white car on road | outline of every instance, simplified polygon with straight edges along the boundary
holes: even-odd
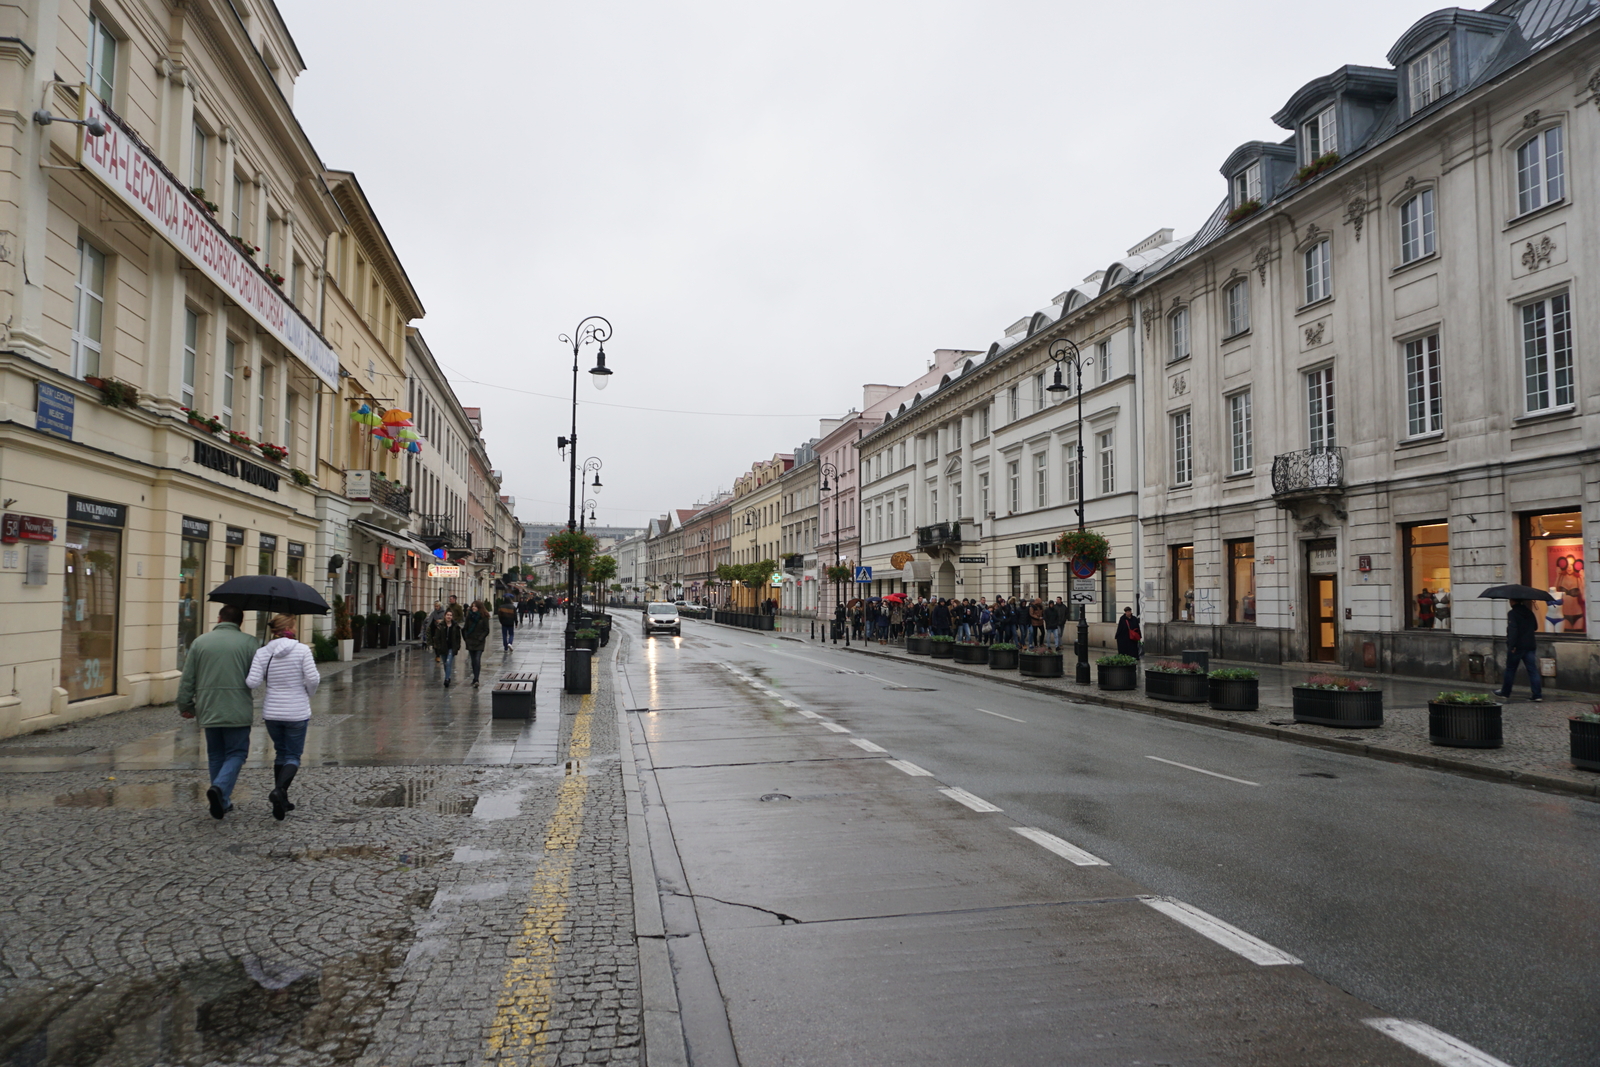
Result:
[[[681,636],[681,621],[676,604],[668,602],[652,602],[647,604],[643,616],[643,632],[646,637],[661,631],[669,631],[675,636]]]

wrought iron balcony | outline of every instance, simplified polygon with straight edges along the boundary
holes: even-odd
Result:
[[[479,548],[474,550],[472,559],[475,564],[492,565],[496,563],[498,550],[495,548]]]
[[[456,528],[449,517],[445,515],[422,516],[420,538],[432,548],[456,549],[466,547],[468,540],[465,532]]]
[[[943,546],[957,547],[964,541],[977,541],[978,535],[976,527],[970,523],[954,522],[946,522],[917,527],[917,544],[919,548],[931,548]]]
[[[805,559],[804,555],[790,555],[783,558],[783,570],[790,572],[799,572],[805,569]]]
[[[1303,494],[1342,493],[1344,486],[1344,449],[1339,447],[1302,450],[1278,455],[1274,459],[1272,469],[1272,482],[1274,497],[1282,497]]]
[[[375,504],[402,518],[410,516],[411,488],[387,478],[379,472],[368,470],[345,470],[345,497],[353,502]]]

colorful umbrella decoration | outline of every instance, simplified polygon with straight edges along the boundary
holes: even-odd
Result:
[[[403,450],[413,453],[421,453],[421,438],[417,433],[411,420],[413,413],[398,409],[388,409],[377,414],[364,402],[351,416],[353,420],[370,428],[373,437],[387,440],[390,453],[397,453]]]

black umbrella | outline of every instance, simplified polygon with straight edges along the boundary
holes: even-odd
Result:
[[[1504,584],[1487,588],[1479,594],[1479,598],[1510,599],[1539,600],[1554,604],[1555,600],[1547,591],[1524,585],[1512,584]]]
[[[249,575],[229,579],[210,593],[208,600],[249,610],[295,615],[319,615],[328,613],[329,606],[322,596],[310,585],[284,577],[272,575]]]

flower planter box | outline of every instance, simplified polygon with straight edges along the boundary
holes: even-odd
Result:
[[[1153,698],[1174,702],[1193,703],[1205,703],[1209,696],[1209,679],[1205,674],[1193,673],[1172,673],[1157,671],[1145,671],[1145,694]]]
[[[1570,730],[1570,760],[1577,768],[1600,772],[1600,723],[1590,722],[1575,719],[1569,720]]]
[[[913,655],[932,655],[932,642],[930,637],[924,636],[911,636],[906,639],[906,651]]]
[[[354,650],[354,643],[353,639],[342,639],[337,641],[339,650],[339,661],[344,662],[349,662],[353,660]]]
[[[931,657],[941,659],[953,659],[955,647],[954,641],[934,641],[929,638],[929,648]]]
[[[1297,722],[1345,728],[1372,728],[1383,724],[1382,690],[1359,691],[1311,689],[1296,686],[1292,688],[1293,719]]]
[[[1104,691],[1131,691],[1137,689],[1138,675],[1138,665],[1097,665],[1098,677],[1098,688]]]
[[[1039,653],[1018,651],[1018,668],[1021,676],[1040,678],[1055,678],[1063,676],[1063,656],[1058,653]]]
[[[988,657],[988,651],[987,646],[975,644],[955,644],[952,657],[955,662],[971,665],[983,665],[987,663]]]
[[[1213,709],[1231,711],[1253,711],[1259,708],[1259,679],[1242,679],[1228,680],[1211,678],[1209,682],[1209,703]]]
[[[1501,748],[1503,738],[1502,721],[1502,706],[1498,704],[1454,704],[1429,701],[1429,743],[1454,747],[1487,748]]]
[[[1013,670],[1018,668],[1018,650],[1012,649],[998,649],[990,648],[988,652],[988,667],[992,670]]]
[[[592,652],[597,652],[599,645],[599,638],[597,637],[574,638],[573,643],[571,647],[575,649],[586,649]]]

